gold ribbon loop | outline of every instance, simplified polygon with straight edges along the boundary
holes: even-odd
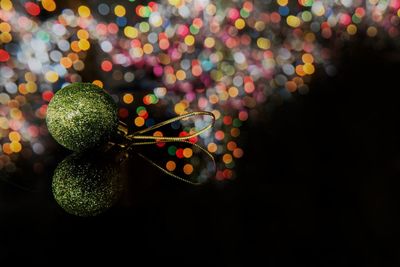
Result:
[[[151,140],[156,140],[160,142],[166,142],[171,141],[173,142],[185,140],[195,137],[203,133],[212,128],[215,122],[215,117],[213,113],[205,111],[195,111],[197,112],[192,112],[182,115],[175,117],[152,126],[146,129],[138,131],[126,137],[130,139]],[[209,116],[212,118],[212,122],[205,127],[198,131],[192,134],[186,136],[176,137],[170,137],[166,136],[166,137],[161,136],[141,135],[143,134],[157,129],[172,123],[178,121],[195,116]]]
[[[196,111],[181,115],[162,122],[140,131],[138,131],[132,134],[128,134],[127,126],[122,123],[120,124],[119,131],[129,140],[134,142],[128,146],[128,150],[134,146],[143,145],[147,145],[156,144],[162,142],[177,142],[186,143],[191,145],[199,149],[207,155],[213,163],[214,171],[215,174],[216,168],[216,163],[214,158],[212,154],[202,147],[187,140],[202,134],[212,128],[215,122],[215,117],[213,113],[205,111]],[[165,136],[141,135],[157,129],[177,121],[183,120],[195,116],[210,116],[213,121],[203,128],[196,132],[186,136],[175,136],[177,137]],[[194,185],[200,185],[200,182],[193,182],[175,174],[167,170],[145,156],[140,153],[136,153],[141,157],[147,161],[152,165],[160,170],[164,173],[181,181]],[[150,140],[143,142],[138,142],[135,140]]]

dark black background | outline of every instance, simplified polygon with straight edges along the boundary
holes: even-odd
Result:
[[[129,191],[114,208],[95,218],[81,218],[66,214],[54,201],[50,187],[54,165],[48,166],[44,175],[38,178],[42,183],[40,192],[26,192],[6,183],[0,183],[0,262],[63,263],[123,263],[130,265],[147,266],[152,264],[192,266],[397,266],[400,262],[399,216],[400,140],[400,52],[388,46],[378,50],[366,45],[360,40],[336,51],[337,77],[327,77],[319,69],[312,82],[310,93],[305,96],[298,95],[270,112],[260,113],[255,122],[247,122],[242,132],[245,155],[237,167],[238,177],[232,181],[195,187],[175,181],[134,158],[125,170],[129,175]],[[61,160],[67,152],[60,148],[55,157]],[[22,175],[31,176],[30,170]]]

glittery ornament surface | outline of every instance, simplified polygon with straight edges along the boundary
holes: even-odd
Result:
[[[87,217],[88,216],[94,216],[99,214],[110,208],[116,201],[120,195],[122,188],[118,165],[114,164],[110,161],[100,159],[93,155],[86,153],[74,153],[60,163],[54,173],[52,185],[54,197],[58,204],[67,212],[74,215]]]
[[[75,83],[65,87],[57,92],[49,104],[47,112],[47,124],[49,131],[56,141],[67,148],[76,151],[81,151],[96,146],[109,140],[113,134],[115,134],[118,126],[117,107],[112,98],[98,86],[88,83]]]

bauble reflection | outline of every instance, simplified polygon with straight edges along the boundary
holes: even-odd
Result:
[[[98,153],[101,155],[94,155],[97,153],[79,152],[71,155],[66,158],[59,164],[54,173],[52,184],[53,195],[58,204],[67,212],[74,215],[87,217],[98,215],[112,207],[119,197],[122,191],[122,181],[120,173],[120,165],[114,160],[117,158],[114,153]]]

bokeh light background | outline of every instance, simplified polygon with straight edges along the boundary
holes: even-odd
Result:
[[[296,94],[307,94],[310,81],[316,70],[335,76],[335,67],[331,57],[342,43],[349,42],[361,35],[378,46],[381,41],[399,43],[400,0],[283,0],[227,1],[223,0],[99,1],[20,1],[0,0],[0,171],[12,173],[21,168],[19,161],[27,162],[35,173],[43,172],[43,158],[52,154],[56,145],[48,135],[45,123],[47,105],[56,91],[73,82],[93,82],[110,93],[118,104],[120,118],[133,129],[143,129],[163,120],[192,111],[204,110],[213,112],[217,120],[214,129],[191,141],[202,145],[216,157],[218,170],[214,179],[223,180],[235,178],[235,165],[246,152],[241,141],[241,126],[257,118],[258,112],[290,98]],[[200,164],[199,159],[190,147],[180,147],[173,144],[163,144],[168,154],[162,165],[171,172],[180,167],[185,175],[191,175]],[[201,128],[210,121],[199,118],[183,125],[171,125],[180,136]]]

